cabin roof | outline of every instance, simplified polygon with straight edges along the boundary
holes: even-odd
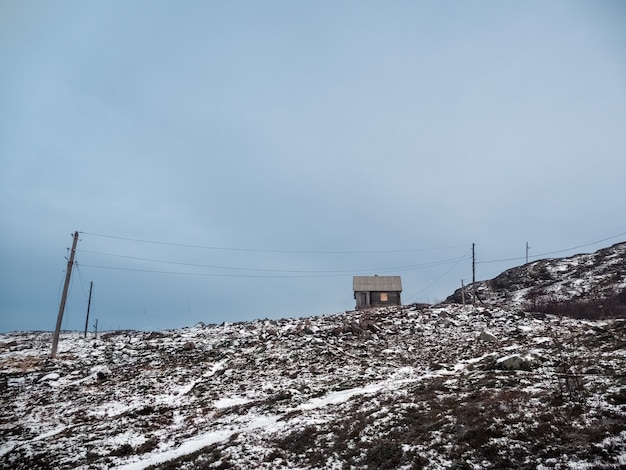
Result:
[[[379,291],[383,292],[386,291],[391,291],[398,292],[402,291],[401,276],[353,276],[353,291],[356,292]]]

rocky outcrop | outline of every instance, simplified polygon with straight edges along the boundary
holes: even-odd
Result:
[[[465,287],[465,299],[479,305],[494,305],[543,311],[550,313],[568,313],[555,311],[559,305],[566,304],[569,310],[574,304],[591,314],[595,310],[602,310],[597,314],[617,317],[626,316],[626,241],[590,254],[581,254],[566,258],[546,259],[536,261],[507,270],[491,280],[481,281]],[[443,303],[461,303],[463,299],[462,289],[458,289]],[[551,306],[552,310],[545,308]]]

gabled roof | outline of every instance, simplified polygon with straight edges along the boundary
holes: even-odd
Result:
[[[384,292],[387,291],[395,291],[399,292],[402,291],[401,276],[353,276],[353,292],[378,291]]]

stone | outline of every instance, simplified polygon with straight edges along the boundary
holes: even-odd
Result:
[[[490,332],[486,330],[483,330],[480,334],[478,338],[480,341],[491,342],[497,342],[499,341],[497,337]]]
[[[97,365],[93,367],[92,367],[90,371],[91,375],[95,376],[98,382],[102,382],[108,380],[111,374],[111,371],[108,366],[104,365]]]
[[[527,371],[532,369],[532,362],[530,358],[526,357],[522,357],[518,355],[512,355],[501,358],[496,361],[496,365],[498,369],[513,370],[525,370]]]

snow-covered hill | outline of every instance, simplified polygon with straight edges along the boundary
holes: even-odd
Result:
[[[626,242],[592,254],[556,260],[541,260],[505,272],[493,280],[476,283],[477,305],[460,306],[461,291],[439,306],[413,305],[301,319],[262,320],[158,332],[112,331],[96,338],[69,331],[62,334],[57,359],[50,360],[51,332],[20,332],[0,334],[0,467],[15,469],[81,468],[86,469],[199,468],[461,469],[496,468],[569,469],[624,468],[626,464],[626,319],[606,317],[626,310]],[[574,304],[583,306],[595,321],[541,313],[565,305],[559,312],[571,312]]]
[[[71,332],[63,333],[57,359],[49,360],[51,333],[22,332],[0,335],[0,467],[16,469],[51,468],[285,468],[622,468],[626,463],[626,322],[622,320],[591,321],[528,313],[514,309],[445,305],[437,307],[408,306],[302,319],[268,320],[158,332],[111,332],[96,339]]]
[[[484,305],[517,306],[532,310],[543,309],[550,310],[561,304],[575,305],[580,307],[574,310],[586,310],[589,316],[596,316],[593,309],[598,311],[598,316],[626,316],[626,241],[590,254],[581,254],[566,258],[543,259],[507,270],[493,279],[478,282],[465,288],[465,298],[471,301],[476,293],[476,301]],[[461,303],[463,296],[460,288],[445,301]],[[584,304],[586,309],[579,308]]]

